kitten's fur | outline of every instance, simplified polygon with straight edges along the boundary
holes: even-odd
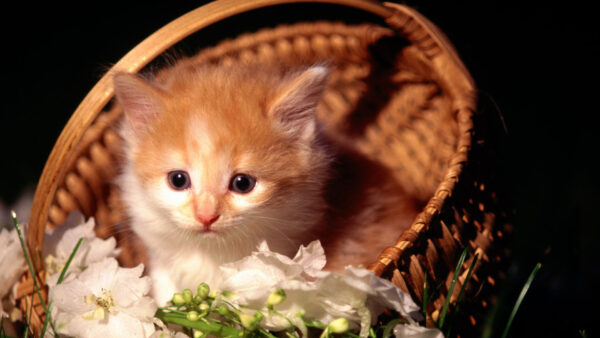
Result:
[[[125,142],[125,164],[119,179],[133,228],[147,247],[154,295],[161,304],[169,300],[174,291],[194,287],[203,280],[212,285],[218,284],[218,266],[247,255],[265,238],[272,250],[291,255],[303,244],[317,238],[321,239],[328,257],[328,268],[340,270],[347,264],[366,263],[376,258],[378,252],[393,241],[408,224],[415,210],[385,169],[365,159],[340,142],[333,142],[320,132],[316,117],[316,109],[327,81],[328,69],[320,65],[287,74],[278,70],[261,69],[250,66],[237,69],[214,66],[199,66],[185,60],[150,81],[131,74],[117,74],[114,80],[116,97],[126,116],[120,130]],[[237,193],[229,189],[232,177],[240,172],[256,178],[256,186],[248,193]],[[169,186],[167,175],[174,170],[183,170],[190,174],[191,186],[183,190],[175,190]],[[203,224],[201,215],[216,215],[216,221]]]

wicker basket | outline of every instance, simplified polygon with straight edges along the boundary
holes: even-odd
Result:
[[[489,286],[493,286],[498,272],[498,263],[504,261],[502,239],[506,226],[505,216],[493,184],[491,170],[475,123],[476,91],[471,77],[445,36],[430,22],[412,9],[401,5],[363,0],[323,0],[318,2],[357,9],[379,19],[357,25],[332,21],[303,22],[261,29],[205,48],[195,56],[197,62],[219,63],[256,62],[262,63],[277,62],[292,66],[327,60],[336,66],[319,109],[320,117],[328,128],[351,139],[362,152],[393,170],[398,180],[411,195],[425,205],[408,230],[402,233],[381,253],[373,253],[373,262],[368,268],[378,275],[384,276],[412,295],[418,304],[422,301],[424,280],[433,286],[441,285],[427,309],[429,323],[436,319],[443,304],[460,252],[469,246],[469,255],[462,268],[452,299],[454,302],[475,253],[480,257],[466,291],[472,302],[465,318],[475,324],[481,307],[487,306]],[[117,109],[108,109],[113,94],[110,75],[105,75],[84,99],[63,130],[46,164],[36,191],[27,237],[29,249],[40,262],[45,229],[62,224],[70,212],[78,210],[97,219],[97,235],[105,237],[115,234],[122,250],[121,263],[130,266],[144,260],[143,248],[131,235],[125,236],[114,227],[123,227],[123,213],[116,190],[110,184],[117,171],[120,140],[113,128],[122,113]],[[204,28],[223,20],[234,20],[237,15],[266,7],[303,1],[285,0],[226,0],[210,3],[179,18],[146,39],[118,62],[113,70],[138,72],[171,47],[192,34],[201,35]],[[33,295],[32,277],[25,273],[18,287],[20,306],[26,313],[33,299],[32,326],[39,330],[45,316],[39,298]],[[39,280],[44,281],[43,267],[39,264]]]

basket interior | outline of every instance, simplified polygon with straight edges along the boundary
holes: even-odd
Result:
[[[279,63],[291,68],[325,62],[333,68],[330,81],[319,107],[319,118],[330,132],[353,143],[361,152],[392,170],[397,180],[416,201],[424,203],[431,197],[444,176],[450,158],[457,148],[458,132],[456,117],[452,110],[452,99],[435,80],[430,62],[419,50],[388,28],[372,23],[353,25],[324,21],[313,23],[299,23],[263,29],[253,33],[247,33],[202,50],[192,58],[199,63],[215,63],[233,67],[241,63]],[[127,226],[126,218],[113,180],[119,169],[121,141],[115,130],[121,115],[118,107],[107,107],[86,132],[66,164],[67,171],[50,208],[47,229],[62,224],[71,211],[80,210],[86,217],[95,216],[97,223],[97,234],[102,237],[115,236],[123,250],[121,261],[125,266],[133,266],[145,260],[144,249]],[[158,72],[158,66],[148,67]],[[374,260],[378,253],[373,253]]]

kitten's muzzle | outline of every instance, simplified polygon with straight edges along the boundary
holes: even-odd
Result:
[[[214,194],[208,192],[204,192],[194,197],[194,214],[195,218],[199,223],[203,224],[205,230],[209,229],[211,225],[217,221],[220,218],[219,205],[217,198]]]
[[[221,217],[220,216],[219,214],[210,213],[206,214],[198,213],[195,215],[197,220],[201,223],[202,223],[205,228],[208,228]]]

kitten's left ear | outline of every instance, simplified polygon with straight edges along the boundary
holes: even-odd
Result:
[[[316,109],[327,83],[329,72],[329,68],[322,66],[313,66],[291,80],[288,84],[284,86],[279,95],[273,102],[269,109],[269,115],[280,125],[284,132],[300,138],[306,140],[312,139],[315,133],[316,125]]]
[[[144,131],[148,129],[152,120],[158,116],[163,108],[162,98],[163,94],[159,89],[138,75],[126,73],[116,73],[113,78],[115,97],[123,109],[126,117],[134,132]]]

